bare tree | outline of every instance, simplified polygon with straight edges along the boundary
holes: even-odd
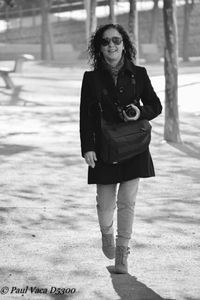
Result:
[[[109,7],[110,11],[109,16],[109,21],[114,24],[116,23],[116,18],[114,10],[115,0],[109,0]]]
[[[150,31],[149,42],[151,43],[155,43],[156,41],[157,35],[157,31],[158,15],[159,9],[158,4],[159,0],[153,0],[154,4],[152,9],[151,22]]]
[[[136,49],[137,53],[136,60],[136,64],[138,63],[139,59],[139,49],[138,32],[138,17],[137,8],[136,6],[137,0],[129,0],[130,4],[129,18],[128,22],[129,30],[130,37]]]
[[[95,0],[84,0],[84,5],[86,12],[86,19],[85,23],[86,33],[86,43],[88,43],[88,41],[91,35],[95,30],[97,25],[96,11],[96,7],[97,1]]]
[[[187,61],[189,60],[188,47],[189,34],[190,20],[192,10],[194,6],[194,0],[188,1],[190,0],[185,0],[184,11],[184,16],[183,33],[183,48],[182,53],[183,61]]]
[[[85,31],[86,29],[86,42],[87,44],[90,36],[90,13],[91,7],[90,3],[91,5],[91,0],[84,0],[84,5],[86,12]]]
[[[164,66],[165,74],[165,114],[164,137],[165,140],[171,142],[180,143],[181,141],[179,126],[178,98],[178,51],[177,32],[176,5],[175,0],[165,0],[163,8],[164,25],[165,43],[165,52],[164,56],[165,60]]]
[[[96,0],[92,0],[90,4],[90,34],[94,32],[96,28],[97,24],[96,11]]]
[[[48,22],[48,2],[46,0],[42,0],[41,3],[41,15],[42,19],[41,28],[41,58],[42,60],[46,60],[48,57],[48,37],[47,33],[48,29],[47,30],[48,26],[47,24]]]
[[[41,0],[41,14],[42,18],[41,29],[41,59],[43,60],[47,60],[49,56],[48,53],[48,47],[49,45],[50,53],[50,58],[53,59],[54,59],[54,48],[52,29],[49,20],[49,12],[51,5],[51,0]]]

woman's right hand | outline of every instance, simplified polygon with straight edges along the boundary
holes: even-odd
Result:
[[[85,153],[84,156],[85,161],[90,167],[94,168],[95,166],[95,161],[97,161],[96,153],[93,151],[89,151]]]

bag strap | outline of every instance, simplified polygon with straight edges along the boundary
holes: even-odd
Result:
[[[98,107],[99,107],[101,114],[103,114],[103,111],[101,103],[102,93],[103,88],[104,88],[98,72],[97,70],[94,70],[94,81],[95,87],[97,98]]]

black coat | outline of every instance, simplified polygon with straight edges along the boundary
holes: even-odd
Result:
[[[113,120],[117,120],[118,116],[113,109],[112,105],[108,104],[112,101],[114,102],[118,100],[122,106],[133,102],[140,108],[140,119],[146,119],[150,120],[161,114],[162,108],[160,101],[153,88],[145,68],[136,66],[131,62],[126,60],[124,65],[118,75],[117,84],[115,85],[110,73],[104,68],[97,70],[84,73],[81,92],[80,115],[80,132],[82,156],[89,151],[96,151],[98,159],[94,169],[89,166],[88,173],[88,183],[93,184],[97,183],[102,184],[111,184],[125,181],[140,177],[148,177],[155,176],[153,164],[149,149],[146,151],[122,163],[109,165],[102,162],[99,157],[100,141],[100,113],[98,103],[98,97],[97,90],[95,87],[95,72],[98,72],[102,87],[102,104],[107,114],[103,117]]]

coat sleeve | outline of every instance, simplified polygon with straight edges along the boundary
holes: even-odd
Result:
[[[149,77],[145,68],[143,68],[143,91],[141,96],[141,100],[143,104],[144,105],[140,107],[141,115],[140,114],[140,119],[144,119],[151,120],[158,116],[162,111],[162,106],[160,100],[156,94],[153,88]]]
[[[82,84],[81,92],[80,111],[80,131],[81,149],[81,153],[83,157],[86,152],[91,151],[95,151],[94,126],[92,116],[90,112],[90,106],[92,102],[91,89],[89,83],[89,79],[88,72],[85,72],[83,77]]]

